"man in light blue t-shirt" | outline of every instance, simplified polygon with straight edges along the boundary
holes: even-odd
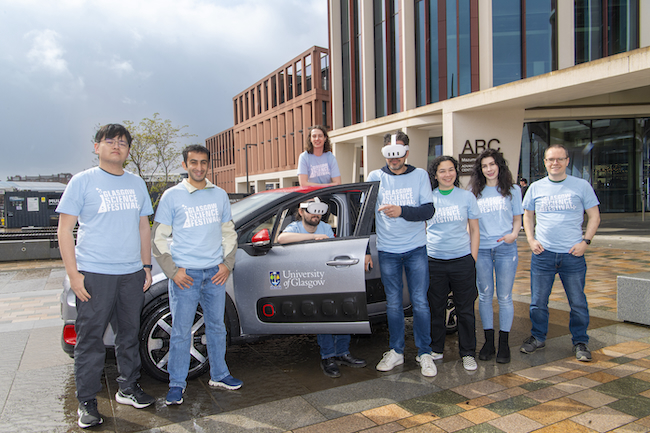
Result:
[[[117,324],[115,342],[119,389],[115,396],[117,402],[144,409],[156,400],[144,392],[137,383],[141,366],[138,338],[141,311],[144,304],[144,292],[152,285],[149,217],[153,212],[151,202],[145,183],[141,178],[122,169],[129,154],[132,138],[127,129],[120,124],[109,124],[101,127],[96,134],[94,146],[100,165],[75,175],[67,186],[56,210],[59,214],[58,237],[60,250],[72,291],[76,294],[77,315],[75,326],[77,340],[74,351],[76,394],[78,401],[78,425],[82,428],[94,427],[104,421],[97,408],[96,394],[102,389],[101,379],[104,368],[106,350],[103,339],[108,323],[115,319]],[[79,223],[76,246],[73,230]]]
[[[229,199],[225,191],[205,179],[210,159],[210,151],[202,145],[190,145],[183,150],[183,168],[188,171],[189,178],[164,193],[159,203],[152,232],[153,253],[168,279],[168,287],[172,324],[168,362],[170,384],[165,403],[169,405],[182,405],[189,367],[192,338],[192,328],[198,304],[201,304],[204,317],[211,378],[208,382],[210,386],[234,390],[242,387],[242,381],[231,376],[225,361],[227,331],[224,322],[225,296],[225,284],[234,266],[237,243],[237,235],[231,217]]]
[[[329,206],[316,197],[300,204],[297,215],[298,220],[290,223],[278,237],[278,242],[284,244],[312,240],[322,240],[335,237],[330,225],[321,221],[322,215],[326,214]],[[339,364],[356,368],[366,367],[366,361],[352,356],[349,350],[351,338],[349,334],[318,334],[317,340],[320,347],[321,361],[321,368],[326,376],[334,378],[340,377]]]
[[[428,263],[426,248],[426,228],[425,221],[432,217],[435,211],[428,173],[424,170],[407,164],[409,137],[401,131],[393,135],[385,134],[382,153],[386,160],[386,166],[369,174],[367,181],[380,181],[380,187],[375,212],[378,256],[382,281],[385,291],[387,303],[387,315],[389,330],[389,349],[375,368],[380,371],[390,371],[395,367],[404,363],[405,331],[403,305],[403,283],[402,274],[406,274],[408,289],[413,310],[413,331],[418,353],[416,360],[420,365],[422,374],[429,377],[437,375],[437,369],[433,360],[431,345],[431,318],[427,296],[429,282]],[[370,255],[366,255],[366,266],[372,266]]]
[[[562,145],[552,145],[546,151],[544,160],[548,176],[531,184],[527,191],[523,201],[524,215],[523,221],[527,239],[532,251],[531,264],[531,294],[530,315],[532,326],[531,335],[520,348],[521,353],[531,353],[544,347],[549,322],[548,301],[556,274],[560,275],[571,308],[569,327],[572,335],[573,351],[578,361],[591,361],[592,357],[587,345],[589,340],[587,333],[589,322],[589,314],[586,296],[584,292],[586,273],[587,268],[584,253],[596,233],[600,220],[598,206],[599,202],[591,185],[585,180],[567,175],[566,171],[569,163],[569,153]],[[582,228],[584,212],[588,217],[587,226],[583,237]]]

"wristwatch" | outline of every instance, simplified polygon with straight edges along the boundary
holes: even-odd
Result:
[[[146,264],[142,266],[144,267],[142,268],[147,268],[151,270],[152,269],[152,265],[150,264]]]
[[[588,245],[592,244],[591,243],[591,239],[589,239],[583,238],[583,241]]]

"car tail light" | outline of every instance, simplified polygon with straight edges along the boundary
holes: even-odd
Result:
[[[65,325],[64,327],[63,334],[63,338],[66,344],[68,344],[74,346],[76,343],[76,335],[75,326],[73,325]]]

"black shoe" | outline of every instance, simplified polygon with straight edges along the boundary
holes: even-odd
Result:
[[[321,360],[321,367],[325,375],[332,378],[337,378],[341,376],[338,366],[334,357],[329,358]]]
[[[528,354],[532,353],[538,349],[541,349],[545,347],[545,342],[537,340],[532,334],[528,339],[526,339],[520,348],[520,352]]]
[[[590,351],[585,343],[578,343],[574,346],[573,350],[575,354],[578,361],[588,362],[592,361],[592,356]]]
[[[337,364],[355,368],[361,368],[367,365],[365,360],[363,359],[353,357],[350,353],[344,354],[346,355],[337,356],[334,358]]]
[[[509,345],[509,332],[501,331],[499,333],[499,339],[498,352],[496,358],[496,362],[504,364],[510,362],[511,357]]]
[[[495,353],[494,338],[494,329],[484,329],[485,338],[485,342],[482,348],[479,353],[479,359],[483,361],[489,360],[493,357]]]
[[[155,402],[155,399],[143,391],[139,384],[136,383],[132,386],[123,390],[121,389],[116,393],[115,397],[117,402],[121,404],[130,405],[138,409],[144,408],[149,406]]]
[[[99,425],[103,423],[103,419],[99,413],[97,407],[97,399],[92,399],[79,403],[78,412],[79,419],[78,420],[78,424],[80,428],[87,428]]]

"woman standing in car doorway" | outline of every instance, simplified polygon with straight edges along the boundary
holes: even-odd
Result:
[[[494,149],[487,149],[479,155],[474,165],[469,187],[477,199],[480,211],[479,223],[480,231],[480,245],[476,267],[479,296],[479,309],[486,341],[479,353],[479,360],[489,361],[496,352],[494,341],[493,312],[492,304],[496,277],[496,290],[499,307],[499,317],[500,327],[498,348],[496,363],[510,363],[509,335],[514,315],[512,291],[518,263],[517,238],[521,229],[523,209],[520,187],[514,184],[512,175],[502,154]]]
[[[341,176],[336,159],[331,151],[331,146],[326,128],[320,125],[310,127],[306,145],[306,150],[299,156],[298,167],[299,186],[316,185],[341,185]],[[348,334],[318,334],[317,339],[320,348],[321,362],[321,368],[326,376],[334,378],[340,377],[339,365],[343,365],[356,368],[366,367],[366,361],[352,356],[348,348],[352,337]]]
[[[306,144],[306,150],[300,154],[298,162],[298,176],[300,186],[315,185],[341,185],[341,176],[336,159],[331,151],[331,146],[326,128],[320,125],[315,125],[310,128]]]

